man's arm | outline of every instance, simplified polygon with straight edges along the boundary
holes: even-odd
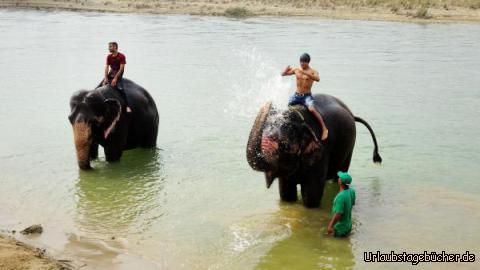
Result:
[[[337,213],[332,217],[332,218],[328,225],[328,231],[327,229],[328,234],[332,234],[333,232],[333,226],[341,219],[342,215],[343,214]]]
[[[112,81],[112,85],[115,86],[116,86],[116,84],[121,75],[123,74],[124,70],[125,64],[121,64],[120,67],[119,71],[116,74]]]
[[[108,83],[108,79],[109,65],[107,65],[109,64],[105,65],[104,72],[104,78],[103,85],[107,84]]]
[[[295,74],[295,70],[297,69],[290,67],[292,66],[287,66],[283,72],[280,74],[283,76],[289,76]]]
[[[118,80],[120,77],[121,76],[123,75],[125,64],[121,64],[120,67],[119,71],[117,72],[114,79]]]
[[[313,70],[313,74],[310,72],[300,69],[299,70],[300,72],[305,75],[310,79],[317,82],[321,80],[320,79],[319,75],[317,71]]]

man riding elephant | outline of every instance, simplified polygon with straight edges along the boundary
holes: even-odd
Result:
[[[312,96],[311,91],[312,86],[314,81],[319,82],[320,80],[319,73],[315,69],[311,68],[309,64],[311,59],[309,54],[305,53],[300,57],[300,68],[292,68],[291,66],[287,66],[285,70],[282,72],[282,76],[295,75],[297,87],[295,93],[291,97],[288,105],[293,105],[300,104],[306,106],[310,112],[314,115],[320,124],[322,128],[322,132],[321,139],[323,141],[327,139],[328,135],[328,130],[319,111],[314,106],[315,101]]]
[[[129,114],[131,111],[125,92],[123,82],[123,76],[125,68],[126,62],[126,58],[124,54],[118,52],[118,42],[109,42],[109,49],[108,47],[110,53],[107,57],[106,62],[103,81],[97,86],[97,88],[101,86],[109,84],[113,87],[117,89],[125,100],[127,104],[126,110]]]

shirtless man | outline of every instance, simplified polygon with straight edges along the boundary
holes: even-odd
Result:
[[[300,58],[300,68],[292,68],[291,66],[287,66],[285,70],[282,72],[282,76],[296,75],[297,90],[291,97],[289,101],[289,105],[301,104],[307,107],[310,112],[315,116],[320,123],[322,128],[322,134],[321,141],[326,140],[328,136],[328,130],[326,126],[320,113],[316,110],[314,105],[315,101],[312,96],[311,91],[312,86],[314,81],[318,82],[320,79],[318,72],[309,66],[310,56],[305,52]]]

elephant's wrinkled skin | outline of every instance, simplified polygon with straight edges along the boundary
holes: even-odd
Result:
[[[73,127],[74,139],[77,155],[78,164],[81,169],[90,169],[90,161],[98,157],[98,144],[103,146],[107,161],[115,161],[119,160],[124,150],[140,147],[148,148],[156,146],[159,121],[159,115],[154,100],[146,90],[132,81],[124,78],[124,87],[132,113],[126,113],[125,101],[117,90],[108,85],[90,91],[82,90],[75,92],[70,99],[71,112],[68,118]]]
[[[325,180],[335,178],[338,171],[348,171],[355,143],[356,131],[355,121],[361,122],[369,129],[375,146],[373,158],[374,162],[381,163],[381,158],[379,154],[376,139],[373,131],[366,121],[353,115],[344,103],[332,96],[326,95],[314,95],[317,109],[321,114],[329,130],[328,140],[316,142],[315,137],[319,139],[321,134],[321,127],[314,117],[304,106],[294,106],[284,111],[276,111],[269,102],[262,107],[255,121],[250,134],[247,146],[247,159],[250,166],[255,170],[264,171],[268,188],[277,177],[278,178],[280,196],[283,201],[297,201],[297,184],[300,184],[303,203],[306,207],[318,207],[322,198]]]

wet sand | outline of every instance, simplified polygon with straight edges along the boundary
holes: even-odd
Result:
[[[3,236],[0,235],[0,269],[5,270],[46,270],[69,269],[64,267],[45,256],[45,251],[41,249],[31,247],[12,238]]]
[[[390,1],[382,0],[365,2],[361,1],[333,0],[322,1],[318,0],[303,1],[287,0],[245,0],[241,1],[225,0],[178,0],[174,1],[160,0],[142,0],[138,1],[132,0],[5,0],[0,2],[0,7],[9,7],[41,9],[53,9],[81,11],[168,14],[184,14],[239,17],[246,16],[301,16],[342,19],[421,22],[480,22],[480,3],[473,0],[457,1],[442,1],[438,0],[430,1],[422,0]]]

